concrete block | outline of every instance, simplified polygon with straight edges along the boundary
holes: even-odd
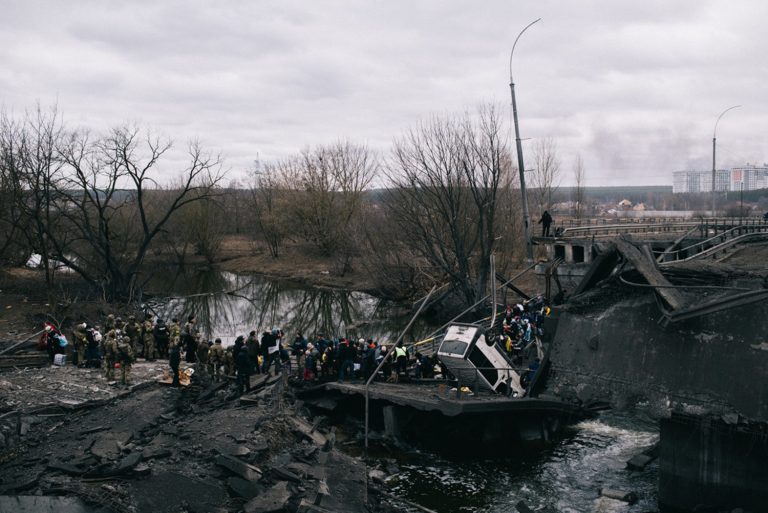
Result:
[[[601,496],[620,501],[632,504],[636,503],[638,499],[636,492],[629,492],[621,490],[611,489],[607,488],[603,488],[600,492]]]
[[[289,481],[297,483],[301,483],[301,478],[289,470],[283,467],[273,467],[271,470],[272,475],[278,480]]]
[[[248,464],[230,456],[224,455],[219,455],[216,460],[216,464],[249,481],[256,481],[260,479],[261,475],[261,471],[256,467]]]
[[[252,499],[244,505],[243,510],[246,513],[278,513],[284,511],[286,505],[291,497],[291,492],[289,491],[287,482],[281,481],[273,486],[263,494]]]
[[[638,454],[629,460],[626,465],[627,469],[641,471],[639,470],[644,470],[646,466],[652,462],[655,458],[646,454]]]
[[[397,438],[400,436],[400,432],[397,411],[395,406],[385,406],[382,408],[385,430],[385,435],[390,438]]]
[[[259,495],[259,487],[254,483],[238,477],[231,477],[227,479],[227,484],[229,491],[233,494],[246,500],[250,500]]]

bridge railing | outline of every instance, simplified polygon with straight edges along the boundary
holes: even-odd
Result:
[[[644,222],[603,223],[582,225],[563,228],[560,237],[564,238],[575,237],[607,237],[625,234],[652,234],[682,232],[687,231],[694,227],[701,226],[701,237],[718,234],[736,227],[749,226],[757,227],[768,226],[768,221],[756,217],[742,218],[702,218],[694,220],[682,221],[678,218],[656,219],[643,219]]]
[[[742,241],[757,235],[768,235],[768,223],[751,223],[733,227],[713,236],[701,241],[679,249],[665,252],[663,262],[670,262],[688,260],[700,256],[718,251],[718,248]],[[710,233],[706,226],[702,229],[704,233]]]

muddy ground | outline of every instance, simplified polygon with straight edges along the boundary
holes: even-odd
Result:
[[[14,370],[0,374],[0,511],[11,506],[16,512],[39,511],[49,507],[60,512],[225,512],[312,511],[323,512],[408,511],[385,496],[384,473],[337,449],[344,439],[320,418],[312,418],[300,401],[295,401],[289,380],[272,376],[269,380],[251,378],[256,389],[240,398],[229,381],[215,382],[197,373],[190,386],[177,389],[157,382],[165,370],[162,362],[138,362],[133,369],[133,386],[125,387],[106,381],[98,370],[55,367]]]

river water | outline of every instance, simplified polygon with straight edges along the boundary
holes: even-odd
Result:
[[[399,471],[388,483],[393,493],[441,513],[466,512],[513,513],[519,500],[535,510],[568,513],[605,512],[643,512],[656,510],[657,467],[654,463],[641,473],[625,470],[626,461],[659,439],[657,425],[640,414],[603,412],[600,417],[571,426],[562,438],[546,447],[491,459],[451,460],[426,452],[396,454]],[[239,335],[279,327],[291,338],[300,330],[310,339],[317,333],[332,336],[372,337],[385,343],[394,340],[410,319],[402,307],[359,292],[312,288],[256,276],[217,272],[183,274],[166,272],[154,277],[150,289],[159,299],[147,305],[161,317],[169,320],[174,316],[184,320],[190,314],[197,314],[199,326],[208,338],[220,337],[227,346]],[[641,500],[633,506],[597,497],[602,487],[636,492]],[[436,327],[421,319],[414,327],[409,341],[424,336]]]
[[[339,336],[373,338],[384,343],[395,340],[409,320],[409,313],[399,305],[379,299],[361,292],[324,288],[312,288],[285,281],[272,280],[259,276],[213,271],[203,272],[161,272],[154,276],[148,289],[157,299],[148,305],[153,312],[167,321],[177,316],[183,324],[189,315],[196,315],[198,327],[207,339],[221,338],[225,346],[232,344],[238,335],[247,336],[252,329],[259,333],[267,330],[280,327],[290,340],[300,331],[311,341],[317,333],[334,338]],[[413,340],[429,332],[430,324],[422,319],[413,325],[408,340]]]
[[[625,470],[626,461],[658,440],[657,425],[639,414],[622,414],[614,412],[604,412],[599,418],[581,422],[569,428],[565,436],[545,449],[523,451],[518,454],[502,456],[493,459],[449,460],[427,453],[408,455],[400,465],[401,472],[388,482],[393,492],[440,513],[471,512],[511,513],[517,511],[515,506],[520,500],[536,511],[571,513],[602,512],[644,512],[656,510],[656,491],[657,467],[655,463],[642,472]],[[621,502],[597,497],[602,487],[636,492],[639,497],[638,503],[631,506]]]

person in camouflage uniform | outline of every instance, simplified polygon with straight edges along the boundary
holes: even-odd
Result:
[[[120,364],[121,374],[121,384],[126,386],[130,385],[130,374],[132,365],[134,361],[134,353],[130,337],[124,336],[117,344],[117,359]]]
[[[115,318],[113,314],[109,314],[104,324],[104,331],[107,333],[115,329]]]
[[[223,365],[225,368],[226,375],[233,376],[235,375],[235,363],[233,351],[233,347],[231,345],[225,349],[224,354]]]
[[[77,358],[75,364],[80,367],[84,367],[86,360],[85,355],[87,346],[86,327],[87,327],[86,323],[78,323],[73,330],[73,343]]]
[[[116,317],[115,320],[115,329],[119,331],[123,331],[125,326],[125,322],[123,321],[121,317]]]
[[[118,345],[116,337],[116,331],[113,329],[108,332],[106,337],[104,337],[104,355],[103,359],[105,372],[106,381],[114,381],[114,367],[117,360],[118,349]]]
[[[175,346],[179,346],[181,342],[181,327],[178,318],[173,318],[169,327],[169,349]]]
[[[213,377],[215,381],[219,381],[220,379],[221,368],[225,360],[225,349],[223,348],[221,338],[217,338],[212,346],[210,347],[208,355],[208,361],[210,373]]]
[[[199,334],[197,338],[196,353],[196,358],[197,362],[195,366],[196,370],[200,373],[201,377],[207,376],[208,365],[208,361],[209,347],[214,344],[211,342],[204,342]]]
[[[153,315],[148,313],[142,327],[143,340],[144,344],[144,356],[147,361],[154,361],[157,356],[155,348]]]
[[[140,338],[141,330],[141,325],[137,322],[134,315],[130,315],[128,318],[128,323],[125,325],[123,330],[126,336],[129,337],[131,345],[135,355],[140,354],[140,349],[139,345],[141,337]]]

